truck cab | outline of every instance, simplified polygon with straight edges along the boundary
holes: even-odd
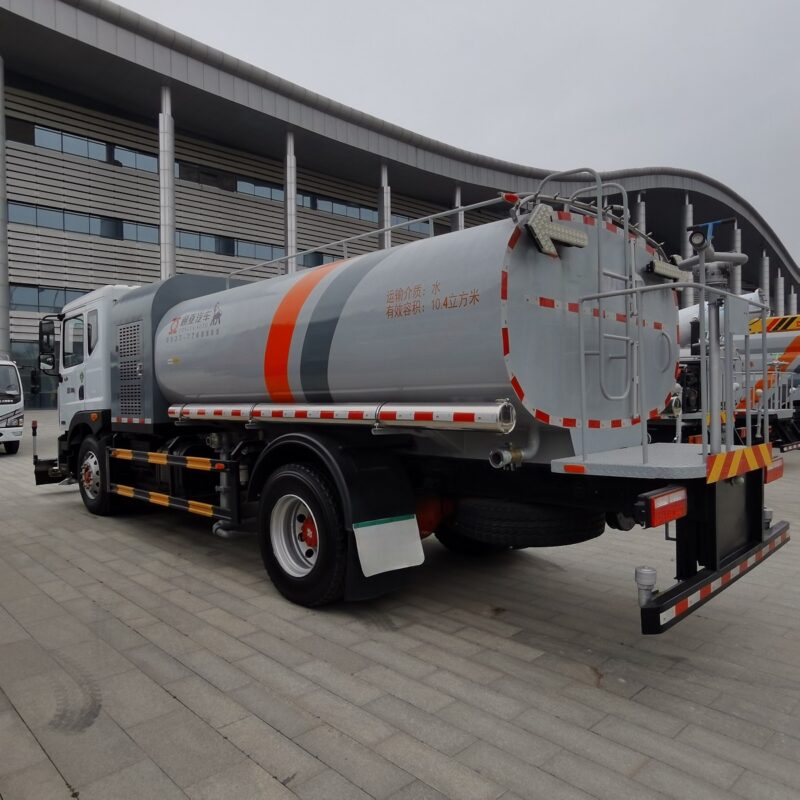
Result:
[[[18,369],[15,363],[0,356],[0,442],[5,447],[5,452],[10,455],[18,452],[23,433],[24,413],[22,386]]]

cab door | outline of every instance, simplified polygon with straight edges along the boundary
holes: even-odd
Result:
[[[82,310],[71,314],[65,318],[62,325],[60,382],[58,392],[60,430],[69,430],[70,422],[75,414],[85,410],[85,367],[87,334],[85,312]]]

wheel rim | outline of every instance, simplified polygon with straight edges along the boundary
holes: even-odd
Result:
[[[270,519],[270,536],[273,553],[284,572],[293,577],[300,578],[309,574],[316,564],[319,548],[319,535],[316,520],[308,505],[298,496],[289,494],[281,497],[273,507]]]
[[[85,454],[81,467],[81,484],[86,495],[92,500],[96,499],[100,494],[101,489],[100,466],[99,460],[94,452],[90,451]]]

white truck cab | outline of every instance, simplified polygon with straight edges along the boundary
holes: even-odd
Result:
[[[15,363],[0,356],[0,441],[3,445],[7,454],[14,454],[18,452],[23,433],[24,413],[22,385],[19,372]]]
[[[111,349],[110,342],[112,334],[110,310],[118,299],[135,287],[122,285],[110,285],[91,292],[67,304],[61,312],[61,348],[59,369],[58,404],[59,429],[63,433],[68,431],[75,415],[86,410],[110,408],[111,396],[109,361]]]

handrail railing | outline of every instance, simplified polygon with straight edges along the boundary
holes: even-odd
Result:
[[[705,292],[722,299],[733,298],[738,302],[744,301],[750,307],[760,310],[762,322],[762,387],[768,387],[768,375],[766,329],[768,307],[762,303],[701,282],[684,281],[664,284],[631,287],[626,289],[595,293],[581,297],[578,302],[581,313],[578,313],[579,335],[581,416],[580,438],[582,459],[586,460],[587,397],[586,386],[586,355],[583,305],[590,302],[633,294],[637,300],[637,307],[642,294],[689,289],[701,289],[701,299],[699,307],[701,332],[705,333],[704,306]],[[646,384],[642,361],[643,355],[641,346],[642,326],[637,319],[637,340],[640,372],[638,384],[638,402],[642,435],[642,454],[643,464],[648,462],[648,443],[646,417],[644,413]],[[708,455],[707,418],[718,419],[722,408],[710,409],[706,392],[701,391],[702,453],[704,458]],[[707,359],[702,359],[701,364],[701,389],[707,384],[712,369],[720,370],[719,364],[710,364],[706,373]],[[729,390],[725,401],[726,419],[733,419],[736,410],[733,392]],[[762,432],[764,444],[769,442],[769,422],[765,402],[762,406]],[[732,427],[726,424],[726,449],[733,448]],[[745,332],[746,349],[745,371],[749,371],[749,332]],[[749,429],[749,377],[746,377],[746,408]],[[732,349],[726,346],[724,358],[727,364],[733,359]],[[730,314],[726,314],[726,327],[729,333]],[[732,369],[726,369],[726,375],[732,374]],[[704,349],[701,342],[701,356]]]

